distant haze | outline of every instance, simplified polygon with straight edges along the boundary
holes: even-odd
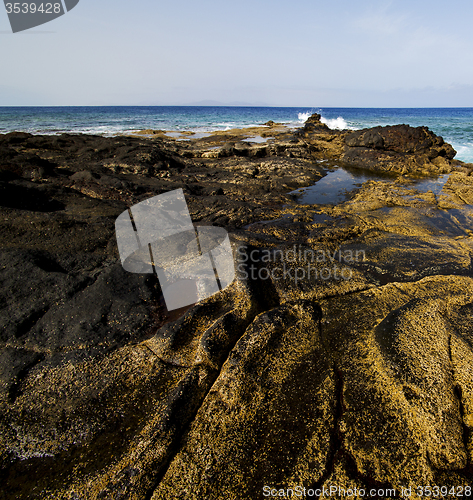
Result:
[[[4,6],[0,4],[0,105],[216,105],[366,107],[440,107],[473,106],[473,29],[473,2],[455,0],[444,2],[420,0],[372,1],[269,0],[229,2],[176,0],[172,2],[144,0],[132,2],[128,0],[81,0],[75,9],[54,21],[25,32],[12,34]]]

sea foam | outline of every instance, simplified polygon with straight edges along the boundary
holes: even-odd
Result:
[[[327,119],[323,117],[321,117],[320,121],[325,124],[331,129],[341,130],[345,130],[350,128],[347,123],[343,117],[339,116],[338,118],[334,119]]]
[[[473,163],[473,143],[466,142],[462,143],[457,143],[452,140],[452,145],[457,152],[455,158],[468,163]]]
[[[310,117],[312,113],[310,112],[306,112],[304,113],[298,113],[298,118],[301,123],[305,123],[309,117]]]
[[[320,121],[325,124],[331,129],[341,130],[345,130],[349,129],[352,130],[356,130],[356,127],[349,126],[344,118],[340,116],[338,118],[330,119],[326,118],[322,116]],[[306,122],[308,118],[312,115],[312,112],[306,112],[302,113],[298,113],[298,118],[301,124]]]

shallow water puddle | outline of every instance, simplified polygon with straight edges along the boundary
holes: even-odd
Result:
[[[470,206],[458,209],[440,209],[433,207],[398,207],[384,207],[371,212],[370,215],[383,222],[384,225],[395,231],[397,226],[412,226],[413,221],[425,230],[427,229],[431,236],[447,236],[453,238],[469,237],[473,232],[473,210]]]
[[[210,137],[212,134],[209,132],[197,132],[187,137],[187,138],[191,140],[196,139],[200,139]]]
[[[419,192],[426,193],[429,191],[431,191],[436,195],[440,194],[449,177],[449,174],[444,174],[434,178],[428,178],[414,181],[411,186],[406,186],[408,187],[412,187],[419,191]]]
[[[168,137],[174,138],[178,138],[182,136],[183,134],[180,132],[166,132],[164,135]]]
[[[274,137],[269,137],[265,138],[257,135],[258,136],[250,137],[243,139],[243,142],[258,143],[264,143],[268,141],[270,139],[274,139]]]
[[[296,202],[302,204],[336,204],[345,201],[349,192],[361,186],[363,182],[371,179],[382,180],[386,180],[386,177],[381,176],[365,171],[352,169],[348,170],[343,167],[336,168],[338,169],[328,171],[326,176],[317,181],[315,185],[303,188],[288,193],[293,196]]]
[[[394,177],[363,170],[351,169],[347,169],[342,166],[327,172],[326,176],[317,181],[314,185],[304,188],[298,189],[289,193],[298,204],[337,204],[346,201],[350,192],[359,187],[367,180],[390,181],[394,180]],[[449,177],[449,173],[433,178],[433,177],[418,179],[414,179],[403,186],[409,189],[415,189],[422,194],[431,191],[436,195],[440,194]],[[424,200],[411,195],[405,196],[413,201],[422,201]]]
[[[180,141],[188,141],[192,139],[199,139],[209,137],[211,136],[211,133],[200,132],[191,134],[182,132],[172,131],[171,132],[167,132],[166,131],[165,136],[169,137],[174,138]]]
[[[427,220],[428,224],[436,229],[441,230],[450,236],[454,237],[458,237],[462,236],[467,237],[473,232],[473,211],[465,207],[461,209],[451,209],[439,211],[430,214]]]

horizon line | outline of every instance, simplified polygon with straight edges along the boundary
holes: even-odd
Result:
[[[244,104],[240,105],[232,104],[201,104],[203,105],[195,104],[116,104],[72,105],[50,105],[46,104],[36,105],[32,104],[26,105],[21,105],[15,104],[13,105],[0,105],[0,108],[29,108],[48,107],[67,108],[118,107],[205,107],[213,108],[218,107],[230,107],[239,108],[243,107],[262,108],[306,108],[319,109],[323,108],[328,109],[473,109],[473,106],[423,106],[419,107],[409,106],[324,106],[320,105],[316,106],[304,105],[287,105],[283,106],[279,105],[258,105]]]

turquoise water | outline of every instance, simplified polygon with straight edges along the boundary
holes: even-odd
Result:
[[[300,127],[313,112],[320,113],[324,122],[332,128],[353,130],[380,125],[390,125],[403,123],[415,126],[426,126],[452,144],[457,151],[456,158],[464,161],[473,162],[473,108],[345,108],[301,107],[264,107],[186,106],[122,106],[118,107],[0,107],[0,134],[14,130],[34,133],[55,134],[64,132],[112,135],[144,129],[189,130],[202,133],[211,131],[261,125],[270,120],[284,123],[292,127]]]

